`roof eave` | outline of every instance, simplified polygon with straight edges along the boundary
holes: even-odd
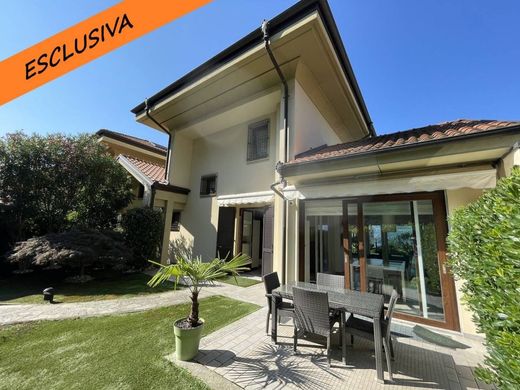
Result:
[[[271,35],[278,33],[294,22],[315,11],[321,16],[347,79],[351,86],[356,100],[370,135],[375,137],[376,133],[372,121],[363,98],[338,30],[333,18],[331,10],[326,0],[302,0],[269,21],[270,25]],[[148,99],[148,106],[152,107],[174,93],[188,86],[210,72],[242,54],[254,46],[262,43],[264,37],[260,27],[253,31],[206,62],[199,66]],[[136,117],[144,113],[146,106],[144,101],[130,110]]]
[[[282,164],[278,169],[280,174],[284,177],[292,177],[314,172],[318,170],[325,170],[336,163],[345,161],[360,160],[369,157],[375,157],[386,154],[397,153],[404,151],[410,151],[436,145],[466,141],[472,139],[481,138],[499,135],[511,134],[520,131],[520,125],[504,127],[480,133],[469,134],[452,138],[445,138],[413,144],[406,144],[381,150],[372,151],[332,157],[314,160]]]

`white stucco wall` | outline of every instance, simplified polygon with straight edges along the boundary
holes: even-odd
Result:
[[[446,203],[448,216],[454,213],[455,210],[468,204],[474,201],[480,197],[483,191],[484,190],[476,189],[462,188],[464,189],[450,190],[446,190]],[[455,280],[455,284],[457,297],[457,305],[458,309],[461,332],[469,334],[477,334],[476,327],[472,319],[472,313],[469,309],[463,302],[461,289],[463,282],[462,280]]]
[[[275,180],[275,165],[278,160],[276,153],[276,149],[278,122],[276,112],[265,116],[253,118],[248,122],[223,130],[211,135],[193,140],[192,146],[188,188],[192,189],[181,215],[181,233],[172,234],[171,239],[181,236],[193,243],[193,253],[207,259],[215,255],[218,223],[218,203],[216,197],[200,197],[200,180],[203,175],[217,174],[217,195],[228,195],[270,190],[270,186]],[[248,125],[268,118],[270,122],[270,150],[268,158],[252,162],[247,162],[247,149]],[[179,173],[177,177],[187,176],[187,172]],[[182,164],[182,159],[179,163],[175,162],[173,166]]]
[[[310,149],[321,146],[325,144],[332,145],[342,142],[336,134],[302,87],[297,80],[294,83],[294,93],[295,97],[293,129],[291,143],[292,156]]]

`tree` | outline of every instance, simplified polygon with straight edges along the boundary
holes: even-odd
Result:
[[[152,262],[160,268],[148,283],[149,286],[155,287],[171,278],[175,278],[175,288],[181,278],[185,278],[189,281],[188,286],[191,293],[191,309],[186,321],[188,327],[196,327],[200,325],[199,320],[199,307],[198,296],[203,286],[207,283],[211,283],[229,274],[236,276],[241,272],[248,269],[246,266],[251,264],[251,260],[248,255],[239,254],[229,261],[227,261],[216,258],[209,262],[203,262],[201,258],[187,258],[177,257],[177,262],[166,266],[161,264]]]
[[[86,268],[97,263],[100,267],[109,265],[118,268],[123,268],[131,258],[131,251],[127,247],[120,235],[114,232],[104,233],[93,231],[81,231],[77,230],[60,233],[52,233],[17,243],[8,257],[9,262],[21,264],[25,267],[30,265],[45,266],[60,266],[78,271],[82,280]]]
[[[123,215],[121,225],[123,229],[124,238],[128,246],[133,249],[134,260],[132,265],[136,268],[143,268],[148,265],[148,260],[157,260],[159,256],[159,250],[161,242],[163,229],[164,226],[162,212],[151,208],[150,207],[130,209]]]
[[[520,307],[519,303],[520,289],[520,167],[514,167],[511,176],[500,180],[495,188],[487,192],[476,201],[456,211],[451,220],[452,228],[449,235],[450,265],[455,275],[464,281],[463,287],[464,297],[468,305],[474,314],[474,319],[480,332],[485,333],[488,352],[485,362],[488,368],[477,368],[477,376],[488,382],[492,382],[504,389],[520,389]]]
[[[17,240],[22,240],[28,237],[43,235],[50,232],[59,232],[75,227],[94,229],[106,229],[114,227],[117,221],[118,212],[129,204],[132,198],[131,181],[126,172],[91,135],[68,136],[61,134],[53,134],[45,136],[35,135],[30,136],[17,132],[0,139],[0,199],[3,203],[12,205],[12,210],[18,223]]]

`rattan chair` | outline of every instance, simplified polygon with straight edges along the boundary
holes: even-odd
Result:
[[[329,315],[330,311],[329,309],[328,294],[320,291],[308,290],[293,287],[293,299],[295,312],[294,321],[294,351],[297,351],[298,337],[305,338],[309,336],[320,336],[326,338],[327,360],[330,367],[330,355],[332,331],[335,321],[334,317]],[[340,327],[342,334],[343,329]]]
[[[344,289],[345,287],[345,280],[343,275],[337,275],[322,273],[317,273],[317,279],[316,284],[319,286],[325,286],[335,288]]]
[[[345,288],[344,284],[345,282],[344,276],[340,275],[336,275],[323,273],[317,273],[317,278],[316,282],[317,286],[322,286],[341,289]],[[330,315],[334,317],[335,321],[339,323],[340,326],[342,326],[341,321],[341,311],[333,309],[330,310]],[[340,341],[342,342],[341,336]]]
[[[391,322],[396,302],[400,296],[394,288],[391,295],[386,313],[381,322],[381,333],[390,379],[392,379],[391,361],[394,357],[394,351],[391,336]],[[358,336],[373,341],[374,339],[374,326],[373,322],[352,316],[350,316],[345,325],[345,333],[351,334],[351,342],[354,343],[354,336]]]
[[[280,282],[277,273],[273,272],[274,273],[267,274],[263,276],[263,280],[266,294],[268,310],[266,322],[266,333],[269,334],[269,326],[270,318],[272,314],[273,310],[272,305],[272,291],[280,286]],[[285,317],[294,318],[294,307],[291,303],[283,301],[282,298],[276,297],[276,304],[278,316],[278,320],[279,322],[281,317]]]

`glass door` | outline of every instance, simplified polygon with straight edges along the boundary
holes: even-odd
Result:
[[[387,303],[394,288],[401,295],[395,308],[397,316],[419,322],[430,323],[452,329],[458,329],[458,316],[456,310],[453,279],[445,270],[445,240],[446,234],[444,202],[442,193],[386,195],[348,199],[344,201],[344,235],[346,282],[348,288],[380,294],[384,295]]]
[[[388,299],[393,289],[397,290],[401,297],[396,307],[397,311],[426,318],[433,318],[443,321],[444,317],[438,260],[432,201],[428,200],[412,201],[378,202],[363,203],[364,254],[366,265],[366,279],[367,291],[384,295]]]

